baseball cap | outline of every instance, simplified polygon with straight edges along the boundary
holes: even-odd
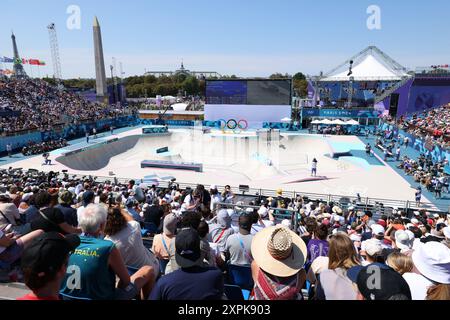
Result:
[[[375,235],[380,235],[385,233],[385,231],[383,227],[379,224],[372,224],[370,227],[372,231]]]
[[[200,246],[200,238],[197,231],[195,229],[189,228],[181,231],[176,237],[175,242],[176,252],[175,256],[177,264],[182,268],[189,268],[195,266],[199,266],[202,261]]]
[[[175,233],[178,221],[178,220],[175,214],[171,213],[173,214],[169,214],[164,218],[163,227],[163,233],[169,236],[174,235]]]
[[[366,300],[390,300],[394,298],[397,300],[412,300],[411,292],[408,284],[404,278],[397,272],[384,264],[376,263],[364,267],[358,266],[351,268],[347,271],[347,275],[351,281],[357,284],[359,291]],[[377,276],[378,281],[373,281],[374,276]]]
[[[30,245],[24,251],[21,260],[22,269],[30,269],[40,277],[46,275],[46,273],[57,271],[63,264],[68,254],[76,249],[80,244],[80,239],[77,235],[71,234],[64,236],[62,234],[55,232],[49,232],[41,235],[34,239]]]
[[[395,233],[395,237],[396,245],[399,249],[403,250],[407,250],[412,248],[414,239],[415,237],[413,233],[411,231],[407,230],[397,230]]]
[[[374,241],[370,240],[365,242],[365,251],[369,256],[374,257],[380,255],[383,249],[380,242],[378,241]]]

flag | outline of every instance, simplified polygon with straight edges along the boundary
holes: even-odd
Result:
[[[40,66],[44,66],[47,64],[43,61],[39,60],[39,64]]]
[[[14,61],[14,59],[3,56],[3,58],[1,58],[3,63],[13,63]]]
[[[36,59],[29,59],[28,62],[30,65],[39,65],[40,61]]]
[[[23,64],[22,59],[18,58],[15,58],[14,60],[14,64]]]

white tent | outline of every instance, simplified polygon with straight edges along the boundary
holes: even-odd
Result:
[[[332,124],[339,125],[344,125],[347,123],[339,119],[335,119],[337,120],[333,120],[332,123]]]
[[[354,61],[351,75],[348,74],[350,65],[348,61],[327,74],[319,81],[327,81],[331,82],[336,81],[349,81],[352,76],[354,81],[399,81],[406,77],[410,77],[407,73],[406,68],[403,67],[396,62],[379,49],[375,47],[369,47],[350,59]]]
[[[333,124],[333,121],[332,121],[328,119],[325,119],[320,122],[323,124],[329,125]]]
[[[281,122],[291,122],[292,121],[291,118],[286,117],[282,119],[281,118]]]
[[[323,122],[320,120],[315,120],[310,123],[312,124],[320,124]]]

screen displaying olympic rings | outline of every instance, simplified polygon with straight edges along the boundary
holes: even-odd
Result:
[[[238,121],[234,119],[231,119],[227,121],[224,119],[220,119],[219,121],[218,119],[219,125],[221,130],[229,129],[230,130],[235,130],[237,129],[244,130],[248,129],[248,122],[245,120],[240,120]]]

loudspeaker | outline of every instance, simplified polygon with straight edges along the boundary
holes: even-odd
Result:
[[[392,95],[391,93],[390,104],[389,115],[393,117],[397,117],[399,99],[400,95],[395,93],[393,93]]]
[[[169,151],[169,148],[168,147],[164,147],[164,148],[157,149],[157,154],[164,153]]]

